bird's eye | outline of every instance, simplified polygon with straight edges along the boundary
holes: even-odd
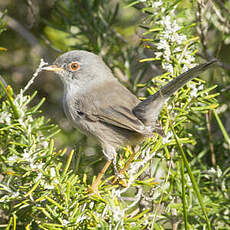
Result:
[[[75,62],[74,62],[70,64],[69,67],[71,71],[77,71],[78,70],[80,66],[79,63]]]

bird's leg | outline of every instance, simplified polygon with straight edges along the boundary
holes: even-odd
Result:
[[[104,146],[103,151],[104,154],[107,158],[108,159],[106,163],[101,171],[98,175],[96,179],[90,187],[88,191],[90,192],[94,192],[94,193],[99,195],[98,192],[98,186],[100,183],[103,176],[113,161],[114,169],[116,172],[118,171],[116,165],[116,153],[115,148],[114,148],[110,146]]]
[[[105,173],[109,167],[112,161],[113,160],[108,160],[104,166],[103,168],[98,175],[96,179],[90,187],[89,190],[90,192],[94,192],[94,193],[98,194],[98,186],[101,181],[102,178]]]
[[[133,150],[133,151],[129,158],[125,164],[125,165],[119,172],[119,174],[115,176],[112,182],[112,184],[116,184],[115,183],[119,178],[120,176],[119,175],[123,175],[128,168],[131,163],[134,159],[138,151]]]

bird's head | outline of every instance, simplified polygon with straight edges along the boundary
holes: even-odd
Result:
[[[93,53],[87,51],[79,50],[75,50],[71,51],[65,53],[57,58],[52,65],[44,67],[43,66],[43,70],[55,72],[61,79],[66,86],[73,85],[78,85],[79,87],[83,87],[89,85],[94,82],[99,84],[107,80],[115,79],[114,78],[110,70],[99,56]]]

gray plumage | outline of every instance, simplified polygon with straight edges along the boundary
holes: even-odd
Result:
[[[73,125],[87,135],[95,137],[101,144],[105,155],[110,159],[114,159],[117,149],[123,145],[132,145],[140,143],[146,137],[152,136],[154,131],[157,119],[163,105],[170,96],[189,81],[208,68],[216,61],[214,60],[191,69],[175,78],[167,84],[155,94],[150,96],[142,102],[119,82],[113,75],[110,69],[108,68],[100,57],[92,53],[85,51],[76,51],[68,52],[58,57],[52,66],[45,67],[44,70],[55,71],[64,83],[64,96],[63,103],[65,112],[68,118],[72,121]],[[71,69],[70,64],[77,62],[79,65],[76,71]]]

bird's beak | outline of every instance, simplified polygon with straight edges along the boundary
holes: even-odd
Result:
[[[57,72],[63,71],[63,68],[59,67],[55,65],[51,65],[49,66],[43,67],[42,70],[50,71]]]

